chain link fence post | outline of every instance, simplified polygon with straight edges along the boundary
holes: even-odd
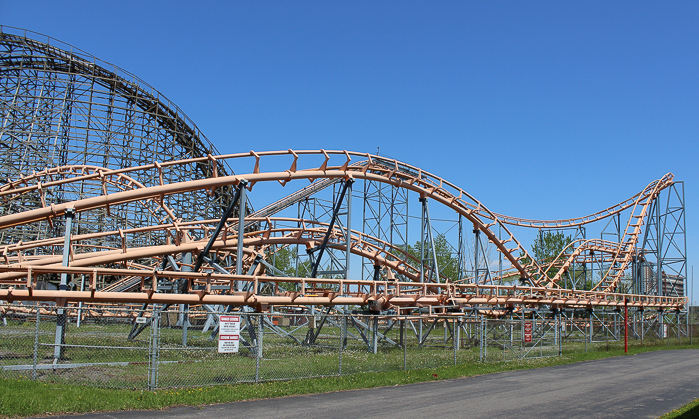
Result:
[[[39,302],[36,302],[36,315],[35,334],[34,338],[33,359],[32,380],[36,380],[37,376],[38,349],[39,345],[39,337],[40,315],[40,307]]]
[[[558,356],[562,356],[562,350],[563,328],[563,324],[561,315],[560,310],[559,311],[556,316],[557,316],[557,322],[558,344]]]
[[[407,336],[405,333],[405,326],[406,320],[404,319],[402,320],[401,321],[401,337],[403,349],[403,367],[404,371],[407,371]]]
[[[457,364],[457,357],[458,335],[458,320],[455,316],[453,323],[452,334],[453,352],[453,356],[454,366],[458,365]]]
[[[340,337],[339,358],[338,371],[338,375],[342,376],[342,367],[343,353],[344,339],[346,328],[346,316],[342,315],[342,317],[340,323]]]
[[[485,336],[484,329],[484,320],[483,316],[480,316],[479,327],[479,347],[480,351],[479,352],[479,360],[480,362],[484,362],[484,334]]]
[[[585,344],[585,353],[589,352],[588,351],[588,338],[587,333],[588,327],[587,327],[589,324],[590,332],[591,334],[592,321],[591,323],[591,319],[587,325],[586,323],[585,330],[584,340]]]
[[[149,354],[148,386],[150,392],[158,388],[158,371],[159,363],[160,341],[160,326],[159,324],[160,314],[157,309],[153,309],[152,312],[151,330]]]
[[[257,318],[258,322],[257,345],[255,380],[255,383],[259,383],[260,379],[260,361],[263,356],[263,319],[261,313]]]

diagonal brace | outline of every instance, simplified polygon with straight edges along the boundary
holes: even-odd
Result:
[[[193,269],[193,273],[198,271],[208,254],[226,222],[233,212],[240,198],[241,190],[247,185],[247,181],[241,180],[235,188],[235,194],[233,199],[224,213],[217,226],[210,238],[209,241],[203,250],[198,256]]]
[[[348,187],[354,183],[354,179],[347,179],[344,183],[340,196],[336,205],[333,211],[332,218],[327,230],[326,234],[320,247],[319,248],[319,253],[317,257],[313,266],[312,272],[310,277],[315,278],[317,274],[320,263],[325,249],[329,240],[330,235],[334,227],[340,208],[345,196]]]

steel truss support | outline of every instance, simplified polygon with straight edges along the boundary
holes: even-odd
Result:
[[[213,328],[211,334],[210,339],[215,339],[218,334],[219,326],[219,317],[221,314],[230,313],[235,306],[231,305],[226,306],[222,305],[216,305],[215,308],[209,305],[204,305],[210,312],[207,319],[207,325],[213,324]],[[227,270],[212,261],[208,257],[204,260],[211,265],[217,272],[224,274],[230,274]],[[259,264],[262,260],[262,257],[258,254],[248,270],[247,275],[252,275]],[[249,292],[254,291],[256,294],[260,290],[253,290],[253,283],[249,282],[241,287],[243,292]],[[261,289],[263,284],[258,284]],[[204,332],[209,329],[205,327]]]
[[[142,324],[138,324],[134,318],[131,330],[126,340],[133,340],[147,327],[148,327],[155,318],[156,314],[159,317],[161,313],[166,311],[172,304],[164,304],[159,307],[155,304],[152,316],[146,319],[146,323]],[[179,272],[180,269],[174,258],[170,255],[168,255],[163,262],[163,271],[167,265],[170,265],[173,270]],[[148,306],[147,302],[142,307],[137,317],[141,317]],[[174,287],[173,291],[178,292],[178,287]]]
[[[64,307],[66,303],[60,304],[57,311],[56,326],[54,353],[54,363],[57,363],[63,356],[63,346],[65,342],[66,315]],[[65,213],[65,229],[62,266],[69,266],[71,251],[71,234],[73,221],[75,214],[73,208],[68,208]],[[60,275],[60,281],[59,290],[63,291],[67,290],[68,278],[67,272]]]
[[[305,338],[302,344],[304,346],[308,346],[315,345],[317,339],[321,332],[323,327],[327,320],[329,315],[333,308],[332,306],[327,306],[327,308],[321,308],[319,317],[312,313],[310,317],[311,321],[309,321],[309,329]],[[320,318],[320,321],[317,319]]]
[[[579,315],[581,313],[577,310],[560,310],[561,319],[564,323],[563,332],[563,336],[567,339],[573,339],[574,334],[582,336],[582,340],[588,341],[588,328],[589,322],[583,316],[587,316],[589,312],[584,311],[582,316]]]
[[[420,250],[420,266],[421,272],[420,274],[421,282],[440,282],[440,274],[433,234],[427,198],[421,196],[419,200],[421,204],[421,227]],[[429,271],[425,272],[425,266],[429,266]]]
[[[294,276],[311,277],[314,267],[316,277],[320,276],[341,277],[345,278],[349,277],[351,246],[351,237],[349,232],[351,228],[352,206],[352,187],[353,179],[348,179],[347,181],[333,184],[333,198],[331,202],[317,198],[306,198],[298,202],[298,220],[309,219],[315,222],[326,220],[329,226],[324,235],[323,242],[317,246],[306,250],[306,255],[301,254],[296,244],[295,260],[296,270]],[[341,240],[345,248],[341,251],[328,246],[329,238],[339,231],[342,236]],[[324,269],[322,265],[322,257],[326,252],[329,257],[329,263]],[[300,220],[297,227],[306,229]],[[333,237],[334,243],[337,244],[338,239]],[[335,224],[339,225],[339,229],[334,229]],[[324,251],[316,254],[322,247]],[[301,259],[306,258],[307,262]],[[335,188],[340,187],[339,191]]]
[[[236,206],[239,206],[238,237],[237,274],[242,275],[242,245],[244,224],[245,202],[245,187],[247,183],[245,180],[241,180],[239,184],[235,187],[235,192],[234,197],[225,211],[204,249],[199,254],[193,268],[190,267],[192,256],[190,252],[183,255],[183,264],[182,271],[187,272],[198,272],[203,262],[208,259],[209,252],[228,219],[233,213]],[[188,340],[189,314],[189,304],[180,304],[180,307],[177,325],[182,327],[182,346],[187,347]]]
[[[473,232],[474,234],[474,282],[477,283],[485,284],[492,280],[489,264],[487,257],[486,248],[481,240],[480,230],[474,226]],[[482,274],[483,280],[479,280]],[[484,264],[483,268],[479,267]],[[481,263],[481,256],[483,261]]]
[[[438,319],[435,318],[431,323],[428,328],[427,331],[423,332],[419,338],[419,346],[423,346],[425,343],[430,334],[434,329],[438,322]]]
[[[193,268],[193,272],[198,272],[202,264],[208,256],[209,253],[212,247],[226,223],[233,213],[235,208],[239,202],[243,203],[240,207],[238,225],[239,229],[238,234],[239,241],[238,246],[238,258],[237,269],[241,266],[240,261],[242,258],[242,254],[243,246],[241,246],[242,238],[242,230],[244,226],[245,200],[245,187],[248,183],[244,180],[241,180],[239,184],[235,188],[235,193],[233,199],[223,214],[213,233],[211,235],[208,242],[204,248],[199,254]],[[242,274],[242,270],[236,272],[236,274],[241,275]]]
[[[363,217],[362,232],[367,235],[393,244],[404,249],[408,244],[408,190],[372,180],[364,180],[363,185]],[[367,279],[374,277],[375,273],[374,264],[365,259],[362,263],[363,268],[361,277]]]
[[[590,342],[604,342],[609,341],[610,336],[613,341],[618,341],[620,338],[620,319],[621,313],[618,311],[614,311],[610,312],[605,310],[600,312],[601,311],[592,310],[590,314],[591,323],[598,322],[600,326],[597,330],[592,332],[590,336]],[[605,337],[600,337],[603,333]],[[594,340],[596,336],[599,340]]]
[[[461,280],[466,278],[469,274],[468,263],[469,258],[467,252],[468,247],[466,243],[466,238],[467,236],[464,232],[464,227],[463,216],[459,214],[457,223],[458,233],[457,256],[457,280]]]
[[[570,271],[566,273],[566,277],[569,283],[565,285],[566,287],[574,290],[579,289],[587,290],[587,272],[586,263],[582,263],[582,266],[574,262],[571,265]],[[574,229],[575,232],[572,237],[573,242],[579,239],[586,240],[586,229],[584,226],[580,226]]]
[[[680,344],[682,338],[690,338],[688,312],[679,309],[665,310],[646,310],[638,309],[631,311],[630,309],[625,317],[624,310],[629,307],[618,307],[614,310],[604,309],[580,310],[572,309],[560,310],[561,336],[568,340],[578,340],[581,335],[586,343],[606,343],[623,341],[627,332],[630,339],[638,339],[643,346],[644,340],[651,339],[677,339]],[[628,319],[628,330],[625,325],[625,319]]]
[[[642,254],[636,264],[634,283],[634,289],[641,293],[662,296],[686,296],[687,274],[685,203],[684,182],[677,181],[660,193],[651,205],[650,213],[644,236],[642,248],[649,250]]]
[[[239,202],[245,203],[245,191],[246,181],[242,180],[236,187],[234,196],[218,223],[207,244],[199,254],[193,268],[190,267],[192,257],[191,253],[185,253],[182,258],[182,262],[183,266],[182,271],[187,272],[198,272],[203,262],[207,262],[216,270],[220,273],[229,274],[226,270],[209,258],[208,255],[214,243]],[[182,327],[182,342],[183,346],[187,347],[188,330],[189,322],[188,318],[189,306],[186,304],[180,304],[177,325]],[[128,337],[128,340],[133,340],[149,325],[152,320],[152,316],[145,324],[140,324],[134,323]],[[163,262],[163,270],[168,263],[175,271],[181,271],[172,255],[168,255]],[[183,283],[173,289],[175,291],[181,293],[186,291],[187,286]],[[169,308],[171,304],[167,304],[156,309],[155,313],[159,314]],[[239,212],[244,218],[245,205],[240,205]],[[142,314],[146,309],[148,304],[144,304],[140,312]],[[238,225],[239,227],[245,225],[240,218]],[[242,240],[239,239],[238,249],[243,249],[240,245]],[[239,238],[242,237],[239,230]]]
[[[622,236],[621,213],[618,213],[614,216],[610,216],[609,220],[602,230],[600,234],[600,239],[605,240],[612,241],[617,243],[621,243]]]
[[[611,217],[600,233],[600,240],[606,240],[617,243],[621,246],[624,235],[621,231],[626,231],[622,228],[621,221],[621,213],[617,213],[616,215]],[[613,263],[608,263],[600,262],[600,273],[611,271]],[[629,286],[631,289],[631,284],[620,284],[620,286]],[[629,290],[625,290],[622,292],[629,292]],[[633,264],[633,256],[632,258],[632,266]]]
[[[676,338],[680,341],[682,337],[689,337],[689,331],[687,326],[688,318],[687,320],[688,315],[687,311],[671,311],[664,313],[664,324],[667,331],[666,336],[667,339]]]
[[[322,243],[316,249],[312,249],[312,251],[318,250],[318,254],[314,259],[310,278],[316,278],[317,276],[320,264],[332,231],[340,213],[340,209],[344,200],[346,194],[349,189],[349,197],[347,201],[348,208],[347,211],[347,232],[350,228],[351,212],[351,198],[353,179],[349,179],[344,182],[343,187],[338,198],[332,214],[331,220]],[[349,264],[349,245],[350,241],[349,236],[349,232],[346,233],[346,241],[347,245],[346,256],[347,257],[344,272],[344,278],[348,278]]]

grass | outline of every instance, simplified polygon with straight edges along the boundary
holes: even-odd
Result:
[[[659,419],[694,419],[699,418],[699,398],[691,402],[660,417]]]
[[[31,381],[28,376],[0,380],[0,418],[47,414],[60,414],[139,409],[159,409],[182,405],[205,405],[253,399],[261,399],[286,396],[389,386],[480,375],[499,372],[552,366],[624,355],[623,348],[612,348],[608,351],[571,353],[558,357],[487,363],[469,362],[457,366],[417,369],[406,371],[387,371],[379,373],[356,373],[340,376],[302,379],[290,381],[275,381],[258,384],[244,384],[159,390],[155,391],[107,389],[75,385]],[[668,348],[663,346],[630,348],[629,355],[657,350],[691,348],[685,345]],[[695,411],[699,401],[695,401],[693,405],[686,406],[674,416],[667,418],[683,418],[696,416],[682,416]]]
[[[215,342],[193,327],[190,331],[188,348],[182,348],[182,329],[162,327],[160,334],[161,343],[160,360],[173,362],[161,364],[158,370],[158,387],[182,387],[153,391],[133,390],[147,388],[149,331],[145,331],[134,341],[125,341],[131,326],[127,324],[100,324],[84,323],[80,329],[70,326],[65,343],[81,346],[67,348],[65,362],[78,363],[128,361],[134,364],[113,366],[99,365],[79,368],[37,371],[37,381],[30,381],[31,370],[0,372],[0,417],[17,417],[42,414],[81,413],[106,410],[157,409],[181,405],[203,405],[253,399],[408,384],[425,381],[470,376],[497,372],[556,365],[623,355],[623,344],[617,341],[586,343],[569,340],[563,344],[564,357],[514,360],[525,347],[504,351],[507,335],[500,336],[500,328],[491,327],[486,363],[480,363],[477,343],[462,341],[464,345],[457,353],[457,366],[444,367],[455,362],[451,342],[442,341],[443,324],[434,330],[427,345],[419,347],[413,335],[407,332],[407,372],[403,372],[403,349],[381,346],[377,355],[369,354],[361,341],[350,340],[342,355],[342,376],[338,375],[340,334],[338,327],[326,327],[314,348],[302,347],[271,333],[265,335],[264,358],[260,359],[257,370],[255,356],[244,349],[238,354],[217,354]],[[4,339],[0,339],[0,363],[27,365],[32,363],[36,324],[31,322],[17,322],[3,329]],[[642,343],[631,340],[629,354],[656,350],[688,348],[688,339],[647,339]],[[48,321],[41,321],[37,363],[52,363],[55,325]],[[558,348],[547,341],[534,349],[528,356],[556,355]],[[398,329],[386,333],[394,340],[398,340]],[[262,384],[244,384],[255,380],[256,371]],[[297,339],[304,339],[306,329],[297,332]]]

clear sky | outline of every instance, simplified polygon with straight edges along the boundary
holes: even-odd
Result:
[[[532,219],[565,218],[592,213],[632,196],[653,180],[670,171],[686,184],[689,273],[699,251],[694,234],[697,230],[696,194],[699,177],[696,142],[699,138],[699,1],[562,2],[374,1],[257,1],[28,1],[0,0],[0,23],[36,31],[69,43],[135,74],[176,102],[223,153],[257,150],[320,148],[384,153],[444,177],[472,193],[494,211]]]

